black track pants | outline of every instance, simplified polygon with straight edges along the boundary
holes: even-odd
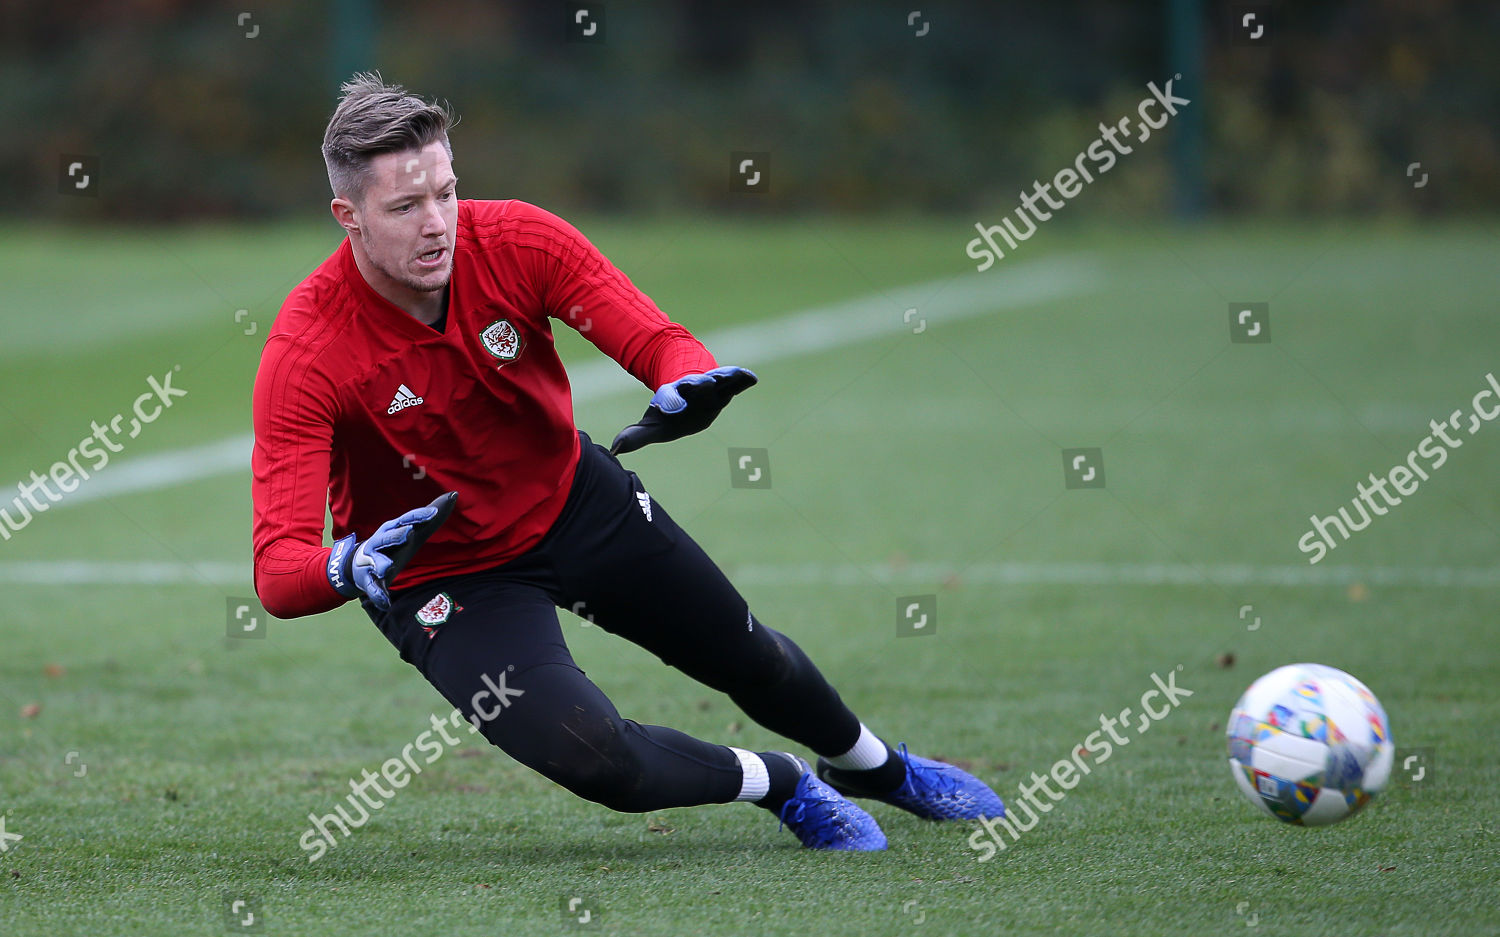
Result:
[[[571,609],[607,631],[643,647],[696,680],[729,695],[754,721],[823,755],[838,755],[852,747],[859,734],[859,721],[798,646],[752,617],[746,602],[702,549],[675,523],[634,474],[580,432],[583,452],[565,509],[539,546],[498,568],[436,581],[395,593],[389,614],[365,606],[388,639],[488,740],[519,761],[581,796],[624,812],[732,801],[741,789],[741,769],[731,750],[666,727],[643,725],[622,717],[604,693],[575,665],[562,634],[555,608]]]

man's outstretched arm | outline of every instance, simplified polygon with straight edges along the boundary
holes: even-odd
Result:
[[[266,343],[252,398],[255,444],[252,458],[253,544],[255,588],[268,612],[280,618],[293,618],[327,611],[348,600],[333,587],[326,571],[331,550],[323,542],[330,471],[333,430],[332,393],[310,369],[312,351],[287,339],[275,336]]]
[[[253,456],[254,550],[256,591],[266,609],[277,617],[292,618],[329,610],[352,598],[366,598],[379,608],[390,607],[390,584],[452,511],[458,496],[452,491],[385,522],[365,540],[350,532],[330,548],[322,544],[332,450],[334,397],[322,376],[310,367],[313,352],[283,339],[271,338],[263,355],[254,395],[255,448]]]
[[[643,419],[619,434],[611,451],[626,453],[649,443],[669,441],[705,429],[734,395],[757,382],[754,374],[740,367],[719,367],[711,354],[687,329],[670,319],[590,242],[567,222],[534,206],[523,205],[522,230],[532,236],[525,241],[539,248],[532,253],[534,282],[550,314],[573,327],[655,393]]]

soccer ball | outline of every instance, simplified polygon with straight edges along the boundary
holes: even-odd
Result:
[[[1229,762],[1235,781],[1246,798],[1270,816],[1298,826],[1327,826],[1354,814],[1386,786],[1394,763],[1395,749],[1385,711],[1365,684],[1341,670],[1319,664],[1301,663],[1281,667],[1257,679],[1235,705],[1228,722]]]

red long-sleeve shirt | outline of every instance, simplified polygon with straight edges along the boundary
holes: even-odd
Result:
[[[256,591],[267,610],[283,619],[321,612],[345,602],[326,578],[325,507],[331,512],[334,538],[371,535],[379,525],[452,489],[459,493],[456,511],[399,576],[400,587],[497,565],[536,545],[563,509],[578,454],[569,383],[553,344],[550,316],[573,326],[649,388],[717,366],[711,355],[686,329],[670,320],[569,223],[522,201],[460,200],[445,329],[441,334],[380,297],[359,274],[348,239],[287,297],[266,342],[254,388],[253,541]]]

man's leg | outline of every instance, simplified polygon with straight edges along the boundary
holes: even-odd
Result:
[[[671,728],[639,724],[621,717],[607,696],[576,666],[564,641],[551,598],[541,587],[482,573],[443,581],[399,597],[384,625],[403,654],[486,739],[522,763],[582,797],[617,810],[634,812],[735,800],[741,789],[741,765],[730,749],[698,740]],[[446,620],[424,626],[418,612],[437,595],[447,596],[427,620],[446,614]]]
[[[587,613],[598,625],[645,648],[698,681],[726,693],[756,722],[819,753],[819,776],[842,793],[881,799],[935,820],[1002,814],[1004,805],[986,785],[954,766],[897,752],[860,722],[802,650],[789,638],[757,621],[736,589],[700,547],[645,490],[639,478],[599,447],[586,444],[579,468],[581,484],[590,491],[590,510],[569,517],[550,535],[543,552],[552,557],[562,589],[558,604]]]
[[[567,513],[541,547],[556,571],[559,587],[558,604],[585,614],[601,627],[643,647],[696,680],[726,694],[755,722],[851,769],[875,769],[874,784],[900,785],[905,773],[888,746],[863,725],[800,647],[785,635],[760,623],[720,569],[654,498],[650,498],[640,480],[603,449],[585,442],[575,485],[581,508]]]
[[[396,596],[389,614],[372,616],[390,641],[487,739],[519,761],[580,796],[620,811],[636,812],[747,799],[777,812],[805,845],[831,849],[884,850],[887,841],[872,818],[812,775],[809,766],[787,753],[754,753],[707,743],[668,727],[643,725],[621,718],[610,700],[576,666],[562,638],[545,563],[531,555],[499,571],[441,580]],[[790,779],[789,789],[770,802],[776,775]]]

